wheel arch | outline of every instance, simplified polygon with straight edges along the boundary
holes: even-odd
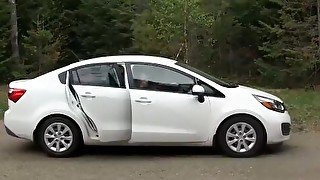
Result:
[[[42,124],[47,120],[51,118],[59,117],[61,118],[65,118],[69,120],[76,125],[76,126],[80,132],[82,137],[82,141],[84,142],[85,141],[83,132],[81,127],[78,123],[77,121],[76,121],[72,118],[66,115],[58,113],[54,113],[56,114],[51,114],[46,116],[39,121],[36,127],[33,132],[33,140],[36,144],[38,140],[38,139],[37,135]]]
[[[215,132],[213,139],[213,146],[217,146],[217,135],[224,123],[225,123],[230,119],[236,117],[249,117],[253,119],[259,123],[263,129],[264,135],[264,141],[266,144],[267,140],[267,133],[266,128],[263,122],[258,118],[253,115],[246,113],[235,113],[237,114],[233,114],[228,116],[221,121],[218,126]]]

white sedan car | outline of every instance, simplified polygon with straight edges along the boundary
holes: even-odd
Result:
[[[165,58],[146,56],[112,56],[92,59],[78,62],[38,77],[34,79],[15,81],[9,84],[8,100],[9,108],[5,113],[4,123],[8,134],[16,137],[30,140],[38,143],[48,155],[56,157],[66,157],[74,155],[83,145],[148,145],[171,146],[217,146],[227,155],[234,157],[250,157],[258,154],[266,144],[277,144],[289,139],[291,120],[282,100],[271,94],[247,87],[230,84],[217,79],[210,75],[184,64]]]

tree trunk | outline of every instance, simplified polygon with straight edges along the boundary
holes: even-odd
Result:
[[[189,62],[189,54],[188,39],[188,32],[187,28],[189,27],[187,27],[188,21],[188,0],[185,1],[184,14],[184,45],[185,53],[184,60],[187,65]]]
[[[318,28],[317,26],[318,30],[318,50],[317,55],[319,56],[316,58],[320,58],[320,0],[317,0],[317,12],[318,24]],[[317,74],[319,70],[319,68],[317,66],[318,62],[315,62],[314,68],[315,68],[314,80],[315,82],[313,83],[318,83],[316,82],[317,80]]]
[[[16,1],[17,0],[9,0],[9,2],[11,5],[11,39],[12,53],[12,57],[16,60],[14,61],[19,61],[20,59],[19,49],[18,40],[18,31],[17,18]]]

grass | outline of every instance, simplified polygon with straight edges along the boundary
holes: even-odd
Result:
[[[5,86],[1,85],[0,88],[0,120],[3,119],[3,115],[7,108],[7,86],[3,85]]]
[[[281,98],[285,103],[288,109],[292,119],[293,125],[293,129],[295,132],[302,131],[320,131],[320,92],[314,91],[306,91],[302,89],[296,89],[292,90],[286,89],[263,89],[263,90],[273,94]],[[7,86],[0,86],[0,120],[3,119],[3,114],[7,107]]]

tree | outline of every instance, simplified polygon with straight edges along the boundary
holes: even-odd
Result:
[[[297,86],[297,82],[317,83],[320,66],[318,61],[320,49],[319,43],[320,29],[320,0],[259,0],[255,1],[249,0],[120,0],[36,0],[20,1],[15,5],[16,0],[0,1],[0,77],[7,79],[12,75],[17,78],[29,75],[33,76],[44,73],[51,69],[67,65],[76,61],[93,57],[131,53],[164,56],[182,61],[214,74],[242,80],[260,79],[264,84]],[[19,64],[11,63],[19,55],[22,69]],[[10,32],[14,32],[12,36],[12,43],[10,43]],[[10,28],[10,18],[13,22]],[[9,74],[6,78],[4,74]],[[290,79],[291,83],[286,83]],[[15,24],[16,15],[18,16]]]
[[[17,60],[21,59],[20,58],[19,48],[18,39],[18,29],[17,18],[16,1],[14,0],[9,0],[9,1],[11,4],[11,39],[12,53],[12,57]]]
[[[0,4],[0,54],[0,83],[6,82],[7,80],[11,78],[11,74],[10,70],[12,65],[10,55],[11,57],[11,52],[9,46],[11,29],[10,24],[10,17],[11,9],[9,3],[5,1],[1,1]]]
[[[263,54],[262,58],[257,59],[257,63],[260,67],[260,71],[265,80],[277,86],[281,86],[285,85],[292,87],[305,85],[311,83],[313,75],[317,73],[314,68],[319,65],[319,42],[317,20],[316,2],[312,0],[292,0],[284,3],[282,8],[279,12],[281,16],[280,16],[278,24],[271,26],[263,22],[260,23],[264,26],[263,30],[266,37],[270,37],[258,48]]]
[[[61,49],[61,45],[59,39],[56,38],[50,30],[46,29],[43,21],[39,20],[34,23],[35,27],[31,30],[28,31],[28,36],[23,37],[22,45],[26,55],[22,58],[25,58],[25,66],[28,67],[27,71],[30,77],[37,76],[52,70],[59,58]]]
[[[254,64],[254,60],[259,57],[258,46],[262,44],[264,40],[261,36],[260,32],[256,29],[260,27],[259,21],[263,21],[272,24],[274,23],[278,16],[277,10],[282,7],[273,1],[276,0],[260,0],[256,1],[246,0],[202,0],[202,8],[205,12],[210,13],[210,17],[212,18],[212,25],[205,30],[209,35],[206,39],[212,39],[211,49],[208,48],[207,53],[211,54],[209,62],[205,62],[205,64],[210,65],[212,72],[229,76],[233,75],[237,77],[242,76],[251,76],[256,74],[256,68]]]
[[[192,38],[197,38],[195,29],[199,26],[206,24],[206,18],[207,14],[200,10],[200,0],[169,0],[163,1],[149,0],[149,8],[145,10],[137,16],[137,18],[133,26],[134,32],[134,48],[146,53],[165,55],[166,56],[177,59],[182,59],[188,64],[192,58]]]
[[[131,28],[133,17],[133,5],[128,1],[122,0],[118,1],[102,0],[95,0],[89,1],[83,0],[80,6],[78,11],[76,11],[77,24],[73,30],[77,36],[76,40],[80,47],[75,51],[81,58],[88,58],[100,56],[112,55],[116,55],[120,53],[124,53],[128,50],[126,49],[131,47],[131,41],[132,35]]]

